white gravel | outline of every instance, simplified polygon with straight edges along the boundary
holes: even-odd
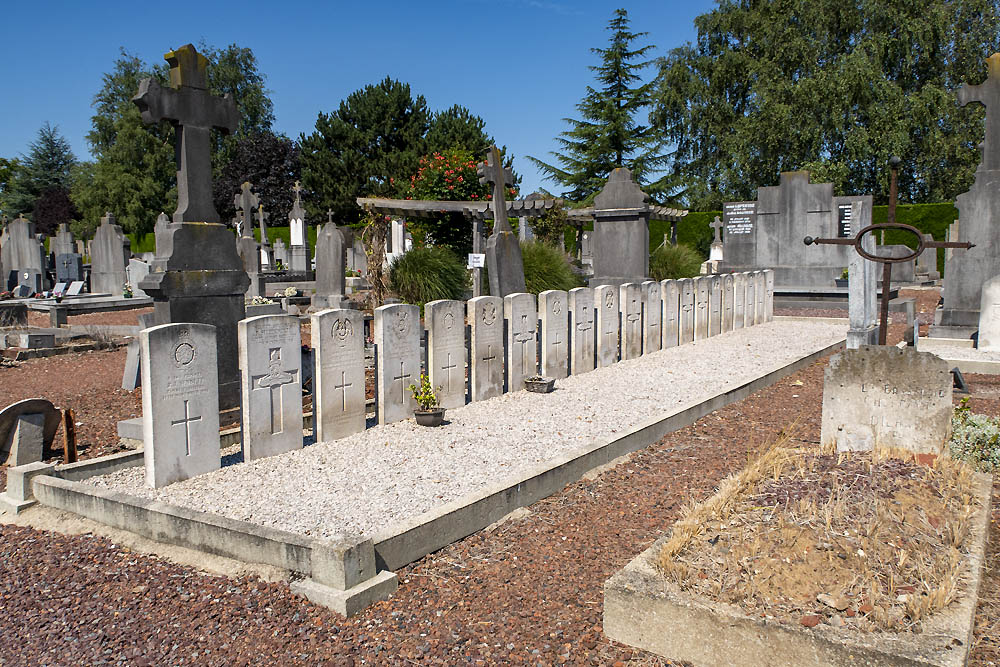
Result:
[[[554,393],[543,395],[521,391],[447,411],[448,424],[437,428],[418,427],[412,419],[370,429],[341,440],[309,446],[295,452],[234,465],[157,490],[146,488],[142,466],[87,480],[91,485],[310,536],[329,537],[351,531],[373,536],[385,527],[476,491],[568,451],[628,429],[645,420],[690,405],[779,368],[845,337],[844,325],[785,320],[736,331],[558,381]]]
[[[942,358],[956,360],[983,361],[1000,361],[1000,351],[992,351],[982,350],[971,347],[952,347],[936,346],[928,351]]]

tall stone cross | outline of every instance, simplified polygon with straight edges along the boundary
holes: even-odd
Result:
[[[332,209],[328,209],[327,213],[328,219],[328,224],[333,223],[333,213]]]
[[[721,233],[721,229],[723,228],[723,224],[719,216],[715,216],[714,220],[709,226],[714,229],[714,244],[722,244]]]
[[[252,237],[252,224],[246,224],[248,220],[252,220],[252,212],[256,210],[259,204],[259,199],[258,195],[252,192],[252,185],[248,182],[244,182],[241,186],[240,192],[234,196],[234,204],[236,209],[242,211],[243,221],[241,236]]]
[[[172,216],[175,223],[188,221],[217,223],[221,220],[214,206],[212,197],[211,130],[215,128],[229,134],[237,129],[239,117],[234,100],[228,93],[223,99],[208,92],[207,75],[207,59],[196,51],[193,45],[189,44],[167,53],[164,57],[170,65],[170,89],[163,89],[155,79],[147,78],[141,82],[138,93],[132,100],[140,110],[144,122],[150,124],[166,120],[176,127],[175,149],[177,166],[178,207]]]
[[[488,151],[486,161],[479,164],[477,172],[481,184],[492,183],[492,199],[491,206],[494,217],[493,231],[487,242],[486,252],[491,295],[502,297],[515,293],[526,291],[522,257],[518,237],[513,232],[508,221],[505,188],[513,183],[512,171],[503,168],[501,153],[494,144]]]
[[[956,90],[958,102],[963,106],[972,103],[978,103],[984,105],[986,109],[985,128],[985,138],[982,144],[982,159],[979,170],[995,170],[1000,169],[1000,53],[995,53],[986,59],[988,74],[987,79],[980,85],[964,84]]]

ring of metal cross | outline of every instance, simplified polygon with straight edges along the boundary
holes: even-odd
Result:
[[[899,263],[915,259],[925,250],[925,242],[921,232],[915,227],[901,223],[880,223],[870,225],[860,230],[854,241],[855,248],[859,255],[869,260],[882,263]],[[909,254],[901,257],[889,257],[871,254],[862,247],[862,241],[865,235],[882,229],[900,229],[912,233],[917,239],[917,248]]]

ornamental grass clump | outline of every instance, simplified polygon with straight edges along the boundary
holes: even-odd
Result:
[[[566,254],[557,248],[540,242],[531,241],[521,243],[521,250],[527,291],[536,295],[545,290],[568,290],[582,285],[582,281],[574,271]]]
[[[689,246],[681,244],[675,246],[668,243],[661,246],[651,253],[649,263],[649,268],[651,279],[657,281],[668,279],[676,279],[692,277],[699,275],[702,261],[701,256]]]
[[[411,250],[395,258],[389,268],[389,286],[406,302],[423,306],[426,302],[438,299],[463,299],[468,285],[468,274],[463,262],[451,251],[441,246],[431,246]]]
[[[963,398],[959,406],[955,409],[952,419],[952,436],[949,444],[951,455],[955,458],[966,462],[978,470],[985,472],[1000,470],[1000,419],[980,414],[972,413],[968,406],[968,398]]]

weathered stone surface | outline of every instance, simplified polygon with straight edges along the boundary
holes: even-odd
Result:
[[[316,292],[312,304],[317,307],[322,307],[328,304],[339,308],[344,300],[345,295],[346,256],[346,248],[343,233],[331,219],[318,230],[316,242],[316,267],[315,284]]]
[[[723,223],[725,232],[723,243],[723,256],[727,266],[736,267],[745,267],[754,266],[756,259],[757,217],[756,213],[757,202],[728,202],[723,204]]]
[[[1000,274],[986,281],[982,289],[978,337],[978,349],[986,351],[995,351],[1000,350]]]
[[[107,293],[117,296],[121,296],[128,279],[126,270],[130,253],[130,242],[124,234],[121,227],[115,223],[114,216],[109,212],[102,220],[101,225],[97,228],[91,250],[91,291],[97,293]]]
[[[590,286],[609,285],[619,285],[626,282],[640,283],[648,279],[649,241],[648,221],[649,217],[648,197],[633,180],[631,172],[625,168],[616,168],[611,173],[605,186],[594,200],[593,263],[594,276],[590,281]]]
[[[218,389],[215,329],[210,325],[191,323],[179,323],[151,327],[140,331],[140,338],[143,385],[143,435],[146,484],[154,489],[218,469],[221,462],[220,453]]]
[[[919,453],[940,454],[951,434],[952,394],[952,377],[946,362],[931,353],[892,346],[864,346],[856,350],[847,350],[832,357],[824,375],[821,446],[835,446],[838,451],[865,450],[887,447],[906,449]]]
[[[596,351],[597,368],[608,367],[618,361],[620,320],[618,287],[609,285],[602,285],[594,288],[597,332]]]
[[[59,254],[55,256],[55,266],[57,282],[69,283],[75,281],[82,281],[84,277],[82,256],[74,252],[70,253]]]
[[[734,312],[735,288],[735,279],[733,274],[726,274],[722,279],[722,297],[721,332],[727,332],[733,330]]]
[[[60,223],[56,233],[50,240],[50,245],[49,249],[52,255],[56,257],[63,254],[76,254],[76,249],[73,234],[68,223]]]
[[[420,342],[421,334],[419,306],[407,304],[393,304],[375,308],[373,322],[376,359],[376,401],[379,424],[390,423],[411,417],[417,406],[408,387],[412,384],[419,385],[420,377]]]
[[[33,462],[27,459],[33,456],[37,447],[34,442],[33,418],[26,423],[19,437],[18,430],[22,417],[30,415],[43,415],[42,436],[42,448],[50,446],[60,423],[60,413],[49,400],[39,398],[32,398],[15,402],[0,411],[0,463],[7,462],[12,465]],[[14,451],[20,436],[25,436],[25,446],[20,453]],[[40,460],[41,452],[35,460]]]
[[[471,400],[476,401],[489,399],[501,395],[504,389],[504,361],[503,300],[499,297],[486,296],[474,298],[468,301],[470,329],[470,348],[471,352],[470,385]]]
[[[770,269],[763,270],[764,278],[764,317],[765,321],[773,321],[774,315],[774,297],[775,275],[774,271]]]
[[[487,240],[486,251],[491,295],[503,297],[517,293],[524,293],[526,289],[522,257],[517,235],[512,231],[507,217],[506,188],[513,183],[513,176],[510,170],[503,167],[501,154],[496,146],[491,146],[487,153],[487,160],[478,167],[481,173],[480,184],[490,183],[492,187],[491,209],[493,213],[494,224],[492,233]]]
[[[504,315],[507,329],[506,342],[506,391],[510,392],[522,390],[524,378],[537,374],[536,346],[537,326],[537,311],[534,294],[518,293],[504,297]]]
[[[763,271],[755,271],[753,275],[755,290],[755,323],[760,324],[766,322],[767,313],[766,304],[767,300],[766,277]]]
[[[9,289],[17,284],[16,277],[13,282],[9,282],[9,275],[15,272],[26,271],[35,271],[44,276],[46,267],[46,260],[44,248],[36,236],[34,223],[20,216],[8,223],[0,240],[0,263],[8,274],[3,276],[3,282],[8,283],[4,289]],[[43,289],[48,287],[43,282]]]
[[[680,315],[679,317],[680,345],[695,340],[695,310],[696,306],[695,283],[695,279],[689,278],[678,280],[680,292]]]
[[[694,298],[694,341],[706,339],[709,335],[710,278],[707,276],[693,278]]]
[[[569,321],[568,293],[561,290],[547,290],[540,293],[538,299],[538,306],[540,323],[541,375],[558,379],[568,377],[569,347],[568,331]]]
[[[660,350],[662,346],[662,317],[663,311],[661,295],[661,284],[655,281],[645,281],[641,284],[642,304],[642,353],[647,354]]]
[[[314,314],[310,317],[312,345],[314,352],[314,422],[317,443],[335,440],[364,430],[366,423],[364,349],[364,320],[362,312],[348,309],[327,309]]]
[[[570,371],[573,375],[589,372],[595,369],[596,360],[595,355],[596,328],[594,304],[594,292],[592,288],[581,287],[572,289],[568,292],[570,319],[569,325],[571,334],[570,341]]]
[[[713,275],[708,277],[709,295],[709,336],[714,336],[722,333],[722,278],[718,275]]]
[[[301,337],[298,318],[286,315],[266,315],[240,320],[238,329],[239,339],[240,366],[242,374],[242,435],[244,459],[248,461],[300,449],[303,445],[302,372]]]
[[[846,344],[847,349],[857,349],[864,345],[874,345],[878,342],[877,303],[877,294],[878,264],[864,258],[855,251],[849,257],[848,272],[848,303],[849,325]],[[865,215],[863,202],[857,202],[852,206],[851,221],[851,236],[856,236],[860,230]],[[875,234],[868,234],[862,240],[862,246],[866,252],[875,254],[876,246]]]
[[[662,350],[679,345],[680,326],[680,283],[676,280],[667,279],[660,282],[662,309]]]
[[[756,317],[756,283],[753,272],[742,272],[746,282],[744,312],[744,325],[747,327],[757,324]]]
[[[430,381],[436,392],[440,405],[445,408],[456,408],[466,404],[465,343],[465,303],[457,300],[436,300],[425,303],[424,316],[427,332],[427,368]]]
[[[640,284],[632,282],[619,285],[619,308],[621,325],[622,329],[620,339],[620,359],[635,359],[642,355],[642,290]]]
[[[144,298],[148,296],[138,285],[145,279],[150,270],[150,265],[142,260],[132,258],[128,261],[127,268],[128,281],[132,289],[134,298]]]
[[[311,269],[311,260],[308,241],[306,216],[301,200],[301,186],[297,180],[292,189],[295,193],[295,199],[291,210],[288,215],[290,232],[289,264],[292,271],[298,273],[308,273]],[[341,277],[345,273],[341,271]]]

